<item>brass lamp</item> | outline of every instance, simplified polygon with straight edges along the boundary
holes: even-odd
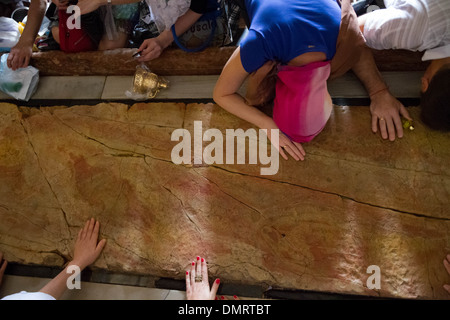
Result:
[[[162,77],[159,76],[149,70],[147,66],[143,65],[137,66],[137,69],[133,81],[133,86],[134,92],[139,94],[146,95],[150,99],[155,98],[159,91],[168,87],[168,81]]]

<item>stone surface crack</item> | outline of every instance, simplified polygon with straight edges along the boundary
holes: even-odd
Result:
[[[42,225],[37,224],[31,220],[25,215],[24,215],[20,212],[13,210],[10,208],[4,205],[0,204],[0,207],[5,209],[8,212],[10,212],[17,216],[18,215],[25,219],[27,221],[31,224],[40,228],[41,228],[47,232],[52,233],[54,233],[47,230],[45,226],[40,226]],[[56,209],[60,209],[59,206],[58,208],[54,208]]]
[[[120,245],[115,239],[111,238],[104,238],[108,241],[106,242],[111,242],[116,246],[123,250],[132,254],[133,255],[137,256],[138,258],[143,260],[149,263],[153,263],[155,262],[146,257],[144,257],[138,254],[134,251],[130,250],[128,247]]]
[[[67,219],[66,213],[64,210],[62,205],[55,192],[42,167],[39,156],[38,155],[32,142],[28,131],[25,126],[22,120],[21,119],[20,123],[26,135],[27,139],[28,142],[36,158],[37,164],[42,174],[42,175],[46,182],[58,205],[60,207],[57,207],[61,210],[63,217],[63,218],[66,224],[68,233],[70,234],[70,226]]]
[[[61,119],[59,117],[55,116],[60,122],[62,124],[71,130],[85,139],[92,141],[99,144],[108,149],[114,151],[118,152],[117,153],[109,154],[108,155],[116,157],[138,157],[143,158],[148,157],[154,160],[162,161],[165,162],[173,164],[172,163],[172,162],[168,160],[156,157],[146,153],[140,153],[133,150],[125,150],[117,148],[112,147],[103,142],[96,139],[76,130]]]
[[[246,262],[241,262],[235,261],[231,264],[224,265],[226,264],[220,265],[220,266],[213,263],[209,263],[209,268],[226,269],[224,270],[231,269],[240,270],[245,269],[246,271],[246,266],[250,266],[255,268],[259,270],[270,277],[270,278],[273,283],[277,283],[277,278],[266,269],[262,268],[261,266],[248,261]]]
[[[445,172],[438,173],[426,171],[417,170],[408,168],[390,167],[388,167],[380,165],[373,163],[359,161],[355,160],[347,159],[339,159],[337,160],[341,161],[358,164],[379,168],[398,171],[405,171],[413,173],[427,174],[441,177],[441,176],[450,178],[450,175],[443,173]],[[308,156],[327,158],[331,159],[336,160],[336,158],[329,156],[325,155],[321,155],[313,153],[308,153]]]
[[[199,227],[195,221],[194,221],[185,208],[182,200],[176,195],[168,188],[162,185],[160,186],[163,188],[171,194],[171,196],[175,197],[179,202],[181,206],[181,209],[185,215],[188,220],[192,223],[199,234],[202,234],[201,228],[199,228]]]
[[[209,167],[221,170],[230,174],[235,174],[248,177],[270,181],[274,183],[290,185],[290,186],[297,187],[307,190],[337,196],[344,199],[360,204],[392,211],[397,213],[409,215],[421,218],[425,218],[434,220],[445,221],[450,221],[450,218],[436,217],[431,216],[423,214],[412,212],[404,211],[389,207],[385,207],[380,205],[375,204],[361,201],[348,196],[342,195],[335,192],[321,190],[310,187],[297,184],[291,182],[271,179],[264,176],[257,176],[240,172],[233,171],[216,165],[213,165]]]
[[[262,217],[262,218],[267,219],[267,218],[262,212],[257,209],[238,199],[229,193],[225,192],[219,185],[210,179],[201,174],[199,171],[194,169],[194,170],[197,174],[205,179],[209,182],[214,185],[223,193],[246,207],[255,212]],[[290,240],[281,232],[276,228],[276,227],[272,226],[270,227],[277,232],[283,240],[287,242],[289,246],[295,249],[297,247],[296,246],[292,244]],[[300,255],[304,256],[302,253],[298,252]]]
[[[199,171],[194,168],[194,170],[198,175],[202,177],[209,182],[217,187],[220,191],[234,200],[238,202],[251,210],[255,212],[259,215],[264,218],[266,218],[264,214],[255,208],[249,205],[241,200],[238,199],[229,193],[226,192],[216,183],[200,173]]]
[[[161,125],[149,123],[140,122],[122,121],[104,118],[98,117],[91,115],[82,114],[75,112],[72,113],[75,115],[81,117],[86,117],[94,119],[108,122],[112,122],[127,125],[135,125],[145,127],[149,126],[150,127],[161,128],[178,129],[178,127],[176,127]]]

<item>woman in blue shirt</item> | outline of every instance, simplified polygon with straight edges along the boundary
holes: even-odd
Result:
[[[305,155],[301,143],[310,141],[323,129],[333,108],[326,84],[328,76],[336,77],[351,69],[364,85],[371,99],[370,110],[372,114],[372,131],[377,132],[378,125],[383,139],[395,140],[396,135],[402,137],[403,133],[400,115],[410,119],[405,107],[391,94],[377,69],[371,51],[365,45],[365,41],[358,27],[356,15],[349,0],[233,0],[244,4],[248,14],[245,18],[249,28],[249,34],[240,44],[225,66],[214,90],[214,101],[224,109],[262,129],[267,129],[268,137],[283,157],[287,159],[286,152],[297,160],[303,160]],[[255,107],[274,98],[273,119]],[[246,98],[241,97],[237,92],[248,76],[249,78]],[[279,140],[272,142],[271,133],[273,129],[280,130]]]
[[[268,130],[268,137],[286,160],[285,151],[297,160],[304,160],[305,153],[300,143],[308,141],[321,131],[331,112],[332,105],[330,97],[326,89],[326,83],[329,73],[329,62],[335,54],[341,19],[341,9],[336,0],[244,0],[250,24],[248,35],[240,44],[225,66],[214,90],[214,100],[223,108],[241,118],[252,123],[260,128]],[[257,88],[261,82],[274,69],[278,76],[274,107],[274,119],[253,106],[267,100],[269,96],[262,97]],[[240,96],[237,91],[250,74],[247,100]],[[279,144],[271,140],[271,129],[280,129]],[[312,127],[304,130],[304,125],[312,121],[317,123]],[[320,119],[308,118],[311,114],[316,115],[319,108]],[[287,76],[280,81],[280,72],[286,72]],[[278,123],[276,123],[276,113],[280,114]],[[309,82],[315,79],[313,87]]]

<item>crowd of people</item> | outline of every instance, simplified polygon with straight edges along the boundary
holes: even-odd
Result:
[[[450,39],[450,1],[446,0],[364,0],[363,9],[376,2],[380,9],[369,12],[365,11],[357,13],[349,0],[224,0],[230,5],[238,9],[247,26],[248,31],[225,66],[216,84],[213,95],[215,102],[229,112],[267,131],[270,139],[271,128],[280,130],[279,141],[276,146],[282,157],[288,160],[288,154],[297,161],[305,159],[306,153],[302,145],[314,139],[324,128],[332,112],[332,103],[326,82],[352,70],[364,85],[370,98],[371,128],[373,132],[380,132],[383,139],[394,140],[403,136],[403,118],[412,121],[407,109],[390,91],[376,65],[371,49],[400,49],[424,52],[422,60],[430,62],[422,78],[421,89],[421,119],[430,129],[450,131]],[[82,50],[105,50],[125,47],[137,25],[147,31],[137,44],[141,63],[158,58],[174,39],[184,33],[208,11],[208,0],[128,0],[78,0],[77,4],[90,39]],[[7,65],[14,70],[29,65],[36,36],[48,7],[46,0],[31,0],[26,26],[18,42],[10,51]],[[52,0],[54,5],[49,28],[51,38],[62,47],[66,47],[63,30],[71,0]],[[202,258],[185,273],[188,297],[200,296],[206,298],[214,296],[218,283],[214,282],[211,291],[205,282],[200,289],[195,275],[206,270],[206,265]],[[60,292],[59,281],[65,280],[63,274],[41,292],[57,298]],[[82,267],[94,261],[104,244],[100,243],[93,247]],[[266,115],[259,106],[273,104],[273,116]],[[245,97],[239,94],[239,88],[248,79],[248,88]],[[90,222],[87,232],[98,233],[98,225]],[[449,272],[450,256],[443,262]]]
[[[238,15],[246,22],[248,31],[225,66],[214,90],[214,100],[226,110],[264,129],[281,129],[279,153],[287,160],[287,153],[297,160],[303,160],[306,153],[301,144],[310,141],[322,131],[333,109],[326,82],[352,70],[364,85],[370,97],[371,127],[373,132],[380,132],[383,139],[394,140],[403,136],[403,120],[412,121],[408,111],[400,101],[393,96],[377,68],[371,49],[401,49],[424,52],[422,60],[431,61],[422,78],[421,89],[421,120],[432,129],[450,131],[450,108],[449,104],[450,62],[450,2],[443,0],[414,0],[406,2],[401,0],[361,0],[356,3],[360,6],[361,2],[381,4],[381,9],[370,12],[360,12],[358,17],[349,0],[322,0],[313,2],[301,0],[275,1],[249,0],[221,0],[231,8],[234,21]],[[66,27],[68,16],[67,9],[72,0],[53,0],[53,11],[46,0],[31,0],[25,29],[17,44],[11,49],[7,61],[8,67],[14,70],[29,65],[37,33],[45,15],[50,16],[48,39],[40,40],[51,48],[52,41],[59,48],[69,51],[104,50],[125,47],[131,43],[138,48],[138,61],[145,62],[158,58],[162,52],[210,10],[209,0],[81,0],[75,1],[81,15],[82,35],[72,35]],[[273,104],[273,116],[267,116],[258,107],[267,103]],[[249,81],[247,96],[241,97],[237,92],[247,77]]]

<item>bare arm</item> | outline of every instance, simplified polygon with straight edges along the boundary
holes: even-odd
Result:
[[[67,270],[70,266],[75,265],[74,263],[70,262],[63,271],[62,271],[46,285],[39,291],[48,294],[57,300],[61,298],[67,288],[67,281],[69,277],[73,275],[73,272],[68,272]]]
[[[107,241],[104,239],[97,243],[100,226],[98,220],[97,222],[92,218],[86,222],[85,226],[80,231],[76,240],[73,259],[62,272],[61,272],[45,286],[39,291],[45,293],[46,293],[57,299],[61,297],[67,288],[67,279],[74,274],[71,272],[67,273],[69,266],[77,266],[81,271],[91,264],[94,263],[102,251]]]
[[[141,52],[141,56],[138,60],[142,62],[152,60],[160,56],[164,49],[168,47],[174,40],[172,32],[170,29],[163,31],[159,36],[155,38],[147,39],[143,42],[139,49]],[[175,24],[175,31],[177,36],[181,35],[189,29],[202,15],[189,9],[186,13],[178,18]]]
[[[365,87],[369,95],[370,96],[379,91],[387,87],[376,65],[371,51],[368,47],[364,47],[362,51],[361,56],[358,62],[353,66],[352,70],[363,84]]]
[[[237,48],[226,64],[216,84],[213,94],[213,98],[216,103],[226,110],[242,119],[247,121],[262,129],[267,129],[268,138],[271,139],[271,130],[280,130],[273,119],[252,105],[248,105],[243,97],[237,93],[242,84],[249,75],[245,70],[242,64],[240,56],[240,48]],[[291,140],[280,132],[278,142],[271,141],[278,150],[284,159],[288,159],[283,150],[278,147],[283,147],[288,146],[287,152],[296,160],[303,160],[305,153],[301,145]]]
[[[158,37],[145,40],[140,47],[139,50],[141,54],[139,61],[143,62],[152,60],[160,56],[164,49],[168,47],[174,41],[171,29],[167,30],[164,30]],[[189,9],[186,13],[178,18],[175,24],[175,30],[178,37],[185,32],[200,18],[202,14],[197,13]],[[109,4],[107,0],[79,0],[78,5],[80,8],[81,14],[92,12],[101,6]],[[111,5],[117,5],[128,4],[140,1],[138,0],[112,0]]]
[[[29,8],[27,22],[22,35],[21,36],[18,43],[11,49],[7,59],[7,63],[8,67],[14,70],[28,66],[32,53],[32,48],[36,37],[41,25],[45,12],[47,3],[46,0],[31,0],[30,6]]]
[[[360,59],[357,64],[353,67],[353,71],[365,87],[371,99],[370,109],[372,116],[372,130],[375,134],[379,127],[383,139],[395,140],[396,134],[399,138],[403,137],[403,128],[400,114],[407,119],[412,120],[406,109],[396,98],[392,96],[377,67],[370,48],[365,47],[363,51]],[[364,34],[364,28],[366,20],[371,13],[358,17],[358,21],[361,32]]]
[[[216,84],[213,94],[213,98],[216,103],[229,112],[263,129],[272,119],[261,111],[251,105],[247,105],[244,98],[239,94],[237,92],[249,75],[243,67],[240,58],[240,48],[237,48],[226,64]]]
[[[353,71],[365,87],[371,99],[370,109],[372,116],[372,130],[375,134],[380,127],[381,134],[383,139],[388,139],[394,142],[396,135],[400,138],[403,137],[403,129],[401,115],[407,119],[411,119],[405,107],[391,94],[376,65],[371,50],[367,47],[365,47],[359,60],[353,68]]]

